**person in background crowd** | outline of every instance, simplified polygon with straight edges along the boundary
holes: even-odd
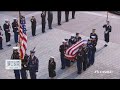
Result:
[[[42,11],[41,15],[42,21],[41,20],[42,26],[42,33],[45,33],[45,29],[46,21],[46,11]]]
[[[11,28],[10,25],[9,21],[6,19],[4,24],[3,27],[3,28],[5,32],[5,34],[7,46],[11,46],[10,41],[11,34],[10,29]]]
[[[33,15],[30,21],[31,21],[32,34],[32,36],[36,36],[36,19]]]
[[[3,31],[1,25],[0,27],[0,50],[4,49],[3,48],[2,44],[3,38]]]
[[[52,27],[53,15],[52,11],[48,11],[48,23],[49,29],[52,29]]]
[[[61,11],[57,11],[57,15],[58,21],[58,25],[61,25]]]
[[[18,33],[19,35],[18,26],[18,22],[16,18],[15,17],[13,23],[12,21],[12,26],[14,34],[14,39],[15,43],[18,43]]]

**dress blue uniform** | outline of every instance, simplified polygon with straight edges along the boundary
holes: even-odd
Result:
[[[28,67],[30,74],[31,79],[36,79],[36,72],[38,72],[38,68],[39,62],[37,57],[36,56],[32,56],[30,55],[28,59]],[[36,51],[31,51],[31,54],[34,54],[35,52]]]
[[[77,57],[77,64],[78,74],[81,74],[82,72],[82,66],[84,58],[83,54],[84,55],[83,49],[82,51],[82,47],[81,50],[80,50],[76,53],[78,54]]]
[[[14,34],[14,39],[15,43],[18,43],[18,32],[19,34],[18,27],[18,23],[15,18],[12,24],[12,26]]]
[[[20,56],[18,51],[15,50],[18,50],[18,47],[14,47],[16,48],[13,47],[14,50],[13,51],[13,55],[12,53],[11,59],[20,59]],[[20,74],[21,74],[20,70],[14,70],[15,78],[16,79],[20,79]]]

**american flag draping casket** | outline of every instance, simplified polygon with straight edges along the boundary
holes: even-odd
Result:
[[[73,61],[75,58],[80,47],[81,47],[87,44],[87,40],[82,40],[80,41],[79,41],[75,44],[74,44],[66,50],[65,54],[65,58],[67,58],[69,60]]]

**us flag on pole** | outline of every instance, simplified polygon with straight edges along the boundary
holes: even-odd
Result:
[[[26,48],[27,50],[27,40],[26,27],[25,23],[26,24],[25,22],[25,18],[23,17],[20,21],[20,33],[19,31],[20,38],[19,36],[20,44],[20,51],[21,59],[24,59]]]

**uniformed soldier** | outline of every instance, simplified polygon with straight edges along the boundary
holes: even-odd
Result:
[[[83,48],[83,52],[84,52],[83,56],[84,60],[83,61],[83,70],[85,71],[87,69],[88,61],[88,50],[87,45],[84,45]]]
[[[75,19],[75,11],[72,11],[72,19]]]
[[[31,21],[32,34],[32,36],[36,36],[36,19],[33,15],[30,21]]]
[[[11,55],[11,59],[20,59],[20,56],[18,51],[19,47],[13,47],[13,54]],[[21,74],[20,70],[14,70],[15,78],[16,79],[20,79],[20,72]]]
[[[5,34],[7,46],[11,46],[10,41],[11,34],[10,29],[10,24],[8,20],[6,19],[4,24],[3,27],[3,28],[5,32]]]
[[[18,26],[18,22],[16,18],[15,17],[13,23],[12,21],[12,26],[14,34],[14,39],[15,43],[18,43],[18,33],[19,35]]]
[[[21,71],[21,75],[22,79],[27,79],[27,75],[28,65],[28,58],[29,56],[25,53],[24,60],[23,58],[22,63],[21,67],[22,65]]]
[[[107,21],[107,24],[103,25],[103,28],[105,28],[104,35],[105,40],[106,44],[104,46],[106,47],[109,41],[109,34],[112,30],[112,26],[111,26],[109,21]]]
[[[69,45],[69,39],[64,39],[65,41],[66,49],[65,47],[66,51],[70,46]],[[67,68],[68,67],[70,67],[70,59],[69,61],[66,57],[65,59]]]
[[[48,23],[49,29],[52,29],[52,27],[53,15],[52,11],[48,11]]]
[[[93,38],[91,44],[92,42],[92,54],[91,58],[92,62],[91,60],[91,65],[93,65],[95,60],[95,56],[96,48],[96,42],[95,44],[94,40]]]
[[[75,39],[75,43],[81,40],[82,39],[79,34],[80,33],[76,33]]]
[[[42,22],[41,20],[42,26],[42,33],[45,33],[45,29],[46,21],[46,12],[44,11],[43,10],[41,14]]]
[[[69,20],[69,11],[65,11],[65,21],[68,22]]]
[[[0,50],[4,49],[3,48],[2,46],[3,36],[3,31],[1,25],[0,27]]]
[[[87,47],[88,49],[88,63],[87,67],[89,67],[90,66],[92,62],[91,58],[92,54],[92,48],[93,46],[91,42],[91,39],[88,39]]]
[[[36,79],[36,72],[38,72],[39,61],[37,57],[33,54],[35,54],[35,52],[36,51],[32,50],[30,51],[30,55],[28,59],[28,67],[31,79]]]
[[[75,35],[72,34],[70,39],[69,40],[69,46],[73,46],[71,45],[75,44]]]
[[[95,42],[95,47],[97,44],[98,40],[98,36],[95,32],[96,29],[92,29],[92,33],[90,33],[90,37],[92,40],[94,44]]]
[[[82,47],[78,50],[77,55],[77,66],[78,72],[76,73],[81,74],[82,72],[82,66],[84,58],[83,55],[84,54],[82,48]]]
[[[61,11],[57,11],[57,15],[58,21],[58,25],[61,25]]]
[[[67,48],[66,41],[64,39],[62,43],[64,44],[60,45],[60,47],[59,48],[61,61],[61,67],[62,65],[61,69],[65,69],[66,63],[65,56],[65,52]]]

